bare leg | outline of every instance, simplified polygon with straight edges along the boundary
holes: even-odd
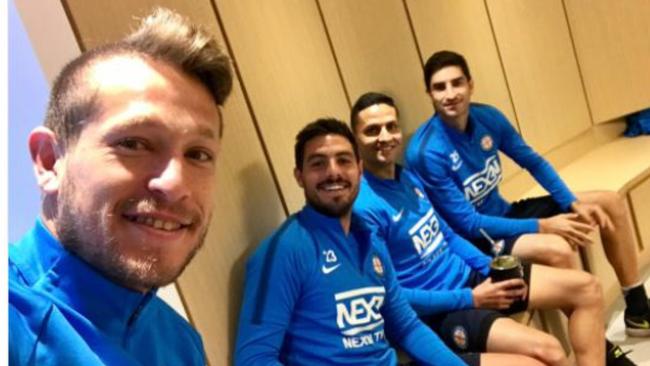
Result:
[[[588,366],[604,365],[605,355],[602,290],[599,282],[594,276],[582,271],[555,268],[539,265],[533,265],[531,270],[530,297],[529,308],[546,309],[560,308],[567,314],[570,340],[576,356],[577,365]]]
[[[512,254],[516,256],[530,261],[534,263],[542,264],[558,268],[569,268],[576,269],[580,268],[578,263],[579,259],[577,252],[565,239],[558,235],[552,234],[524,234],[517,239],[512,250]]]
[[[498,353],[482,353],[480,356],[482,366],[545,366],[545,364],[533,358],[521,355]]]
[[[599,204],[608,215],[612,221],[614,227],[613,230],[607,229],[601,229],[601,236],[605,253],[616,274],[620,284],[624,288],[638,283],[640,279],[638,264],[638,255],[635,246],[635,239],[630,218],[626,209],[622,198],[617,193],[609,191],[595,191],[593,192],[582,192],[575,194],[580,202]]]
[[[516,322],[509,318],[499,318],[493,324],[488,335],[487,346],[488,355],[505,353],[514,354],[528,358],[534,358],[543,364],[555,366],[565,366],[570,364],[561,345],[557,339],[548,334],[538,330]],[[496,365],[507,364],[505,363],[493,363]],[[480,358],[483,362],[483,353]]]

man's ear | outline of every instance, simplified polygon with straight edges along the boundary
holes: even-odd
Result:
[[[301,188],[304,188],[304,183],[301,174],[302,173],[300,169],[296,167],[294,169],[294,177],[296,181]]]
[[[60,166],[63,162],[57,139],[53,131],[45,127],[40,126],[34,129],[30,134],[28,140],[29,148],[38,185],[43,193],[47,195],[58,192],[60,181]]]

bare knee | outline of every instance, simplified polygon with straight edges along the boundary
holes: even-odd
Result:
[[[539,337],[539,338],[533,348],[534,357],[542,361],[546,364],[552,365],[556,365],[563,364],[566,357],[565,351],[559,341],[554,337],[543,332],[543,336]]]
[[[611,218],[615,220],[616,219],[624,218],[627,214],[627,212],[624,201],[623,197],[619,193],[612,191],[604,191],[600,192],[598,202]]]
[[[602,287],[600,281],[594,276],[585,272],[575,272],[578,277],[578,287],[571,297],[580,305],[589,306],[602,306],[603,300],[603,296]]]
[[[547,254],[548,265],[557,268],[568,268],[566,269],[576,268],[577,264],[574,251],[568,242],[564,239],[558,236],[553,236],[549,243]]]

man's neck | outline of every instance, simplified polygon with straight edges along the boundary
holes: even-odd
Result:
[[[461,116],[459,116],[455,118],[446,118],[442,116],[441,117],[441,118],[446,125],[457,130],[462,133],[464,133],[467,131],[468,121],[468,113]]]
[[[351,211],[348,211],[348,212],[339,218],[344,233],[347,235],[349,234],[351,223]]]
[[[390,179],[392,180],[396,178],[395,171],[396,173],[396,164],[392,163],[388,164],[380,164],[372,165],[365,163],[365,169],[375,176],[382,179]]]

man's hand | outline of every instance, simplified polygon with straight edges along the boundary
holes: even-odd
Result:
[[[516,300],[521,299],[525,299],[527,294],[527,287],[523,279],[517,278],[493,283],[490,277],[488,278],[473,289],[472,294],[475,308],[502,309],[506,309]]]
[[[570,206],[571,210],[579,216],[579,219],[586,223],[593,225],[598,225],[602,229],[606,229],[613,230],[613,224],[609,216],[599,205],[591,203],[585,203],[574,201]]]
[[[567,240],[572,246],[585,246],[592,243],[592,239],[587,235],[595,228],[591,225],[580,221],[580,216],[576,213],[572,213],[568,214],[561,214],[539,220],[539,232],[542,233],[556,234],[561,236]]]

